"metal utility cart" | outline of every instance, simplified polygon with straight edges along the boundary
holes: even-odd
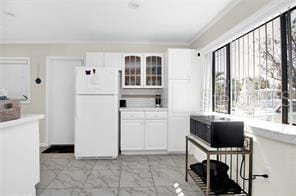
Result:
[[[218,195],[210,189],[210,185],[211,181],[210,176],[210,162],[211,158],[225,163],[229,166],[228,176],[233,180],[240,186],[242,190],[240,194],[227,193],[227,195],[241,195],[252,196],[252,169],[253,156],[252,158],[253,150],[253,140],[249,137],[245,137],[244,147],[240,148],[212,148],[207,145],[204,141],[195,136],[186,136],[186,162],[185,160],[186,167],[185,176],[185,180],[188,181],[188,173],[200,188],[206,196],[213,195]],[[189,142],[196,147],[206,155],[207,164],[206,179],[206,183],[194,172],[190,168],[188,164],[188,150]]]

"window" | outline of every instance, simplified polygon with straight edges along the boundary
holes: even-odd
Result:
[[[287,14],[288,20],[288,26],[287,30],[288,34],[288,40],[287,44],[288,54],[288,70],[287,68],[288,74],[288,88],[289,92],[288,111],[288,123],[294,124],[295,126],[296,122],[296,8],[289,13]]]
[[[279,109],[281,106],[281,83],[282,79],[281,75],[282,71],[281,54],[280,19],[278,17],[241,37],[231,43],[231,52],[232,56],[231,61],[231,69],[232,109],[231,113],[237,115],[249,116],[257,119],[275,122],[281,122],[281,113]]]
[[[229,85],[228,78],[229,64],[228,62],[229,54],[228,50],[227,50],[229,46],[225,46],[220,49],[214,51],[213,56],[214,60],[213,61],[213,73],[214,73],[213,77],[214,79],[213,83],[214,93],[215,91],[214,102],[215,104],[213,105],[214,109],[215,112],[224,113],[228,113],[230,105],[229,104]]]
[[[30,94],[30,59],[28,58],[4,58],[0,57],[0,90],[3,89],[7,90],[8,95],[7,93],[8,98],[15,99],[17,99],[24,102],[29,102]]]
[[[223,47],[213,52],[213,111],[218,112],[250,117],[257,119],[280,123],[296,124],[296,7],[278,16],[232,41]]]

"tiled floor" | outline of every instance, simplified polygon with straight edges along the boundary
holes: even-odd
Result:
[[[123,196],[183,196],[203,196],[201,192],[190,178],[189,182],[185,181],[184,173],[185,155],[139,155],[121,156],[115,160],[75,160],[72,154],[41,154],[41,180],[37,187],[37,196],[114,196],[118,195]],[[174,186],[177,182],[180,189],[176,190]],[[194,158],[190,156],[190,161],[193,162]],[[178,192],[181,189],[183,193]]]

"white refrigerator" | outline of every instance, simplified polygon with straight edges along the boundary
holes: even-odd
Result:
[[[119,76],[118,69],[112,68],[86,67],[76,67],[76,82],[75,105],[75,154],[74,152],[75,158],[116,158],[118,155],[118,86]]]

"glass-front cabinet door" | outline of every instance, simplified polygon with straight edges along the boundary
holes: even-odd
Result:
[[[163,56],[160,54],[150,54],[148,55],[144,55],[145,67],[145,87],[148,88],[162,88],[163,86]]]
[[[132,54],[125,54],[124,56],[123,54],[123,59],[124,65],[122,82],[124,88],[141,88],[143,87],[142,83],[143,85],[142,79],[143,81],[142,72],[143,72],[142,67],[143,62],[142,61],[142,55]]]

